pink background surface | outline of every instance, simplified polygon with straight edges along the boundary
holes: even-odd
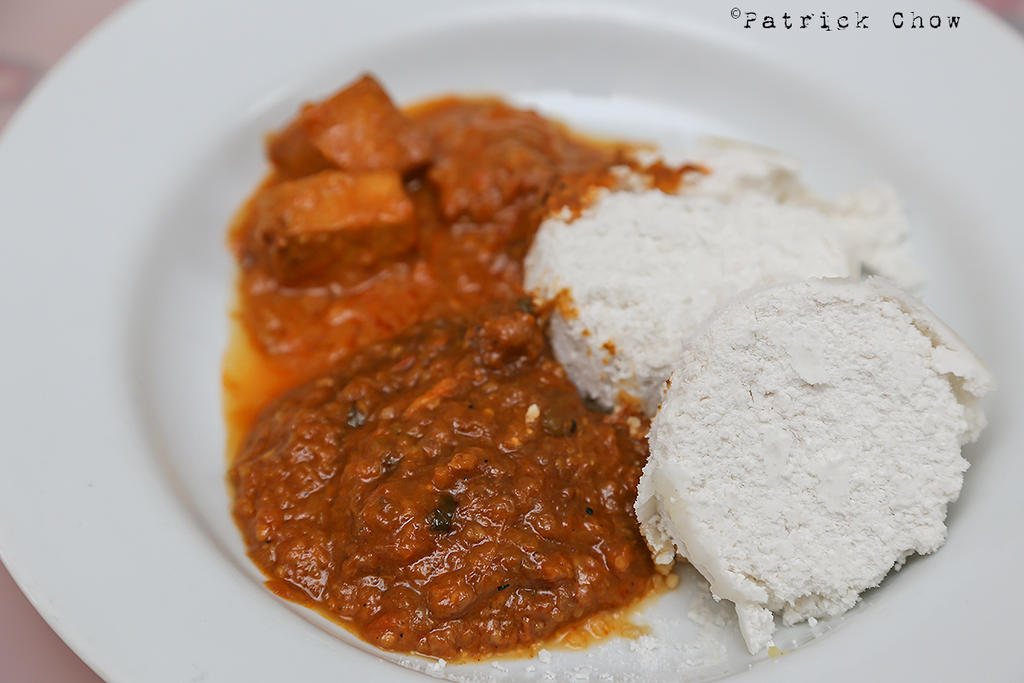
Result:
[[[7,121],[32,86],[76,42],[101,20],[122,4],[125,0],[0,0],[0,128]],[[75,683],[94,683],[100,680],[59,638],[36,612],[0,563],[0,682],[57,681]],[[1024,30],[1024,0],[985,0],[983,4],[1002,14]]]

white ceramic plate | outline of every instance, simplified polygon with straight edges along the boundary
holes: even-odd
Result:
[[[260,585],[227,512],[218,374],[232,266],[223,242],[228,217],[262,174],[261,134],[284,120],[301,100],[329,91],[368,67],[403,101],[444,91],[490,91],[531,103],[591,130],[666,140],[697,132],[723,133],[779,147],[806,161],[808,176],[825,191],[879,176],[895,183],[914,219],[914,248],[930,277],[924,296],[989,361],[1003,387],[988,406],[992,425],[968,455],[973,462],[962,498],[951,510],[949,544],[932,558],[910,563],[823,639],[739,677],[758,680],[1019,679],[1019,615],[1024,609],[1019,570],[1024,563],[1021,368],[1021,161],[1024,157],[1024,45],[1007,29],[972,5],[930,0],[928,13],[962,16],[958,30],[894,30],[891,12],[915,8],[865,1],[855,8],[871,16],[870,29],[824,32],[744,29],[727,3],[642,0],[614,3],[389,2],[152,0],[128,6],[79,47],[39,87],[0,140],[0,298],[2,304],[0,415],[5,439],[0,454],[0,548],[7,566],[45,618],[93,668],[113,681],[396,681],[419,678],[303,610],[278,600]],[[651,680],[705,677],[748,667],[742,656],[711,667],[620,641],[588,654],[554,653],[552,663],[518,662],[446,672],[483,678],[609,677]],[[684,601],[677,595],[654,606],[656,615],[687,624]],[[800,14],[803,6],[758,0],[757,11]]]

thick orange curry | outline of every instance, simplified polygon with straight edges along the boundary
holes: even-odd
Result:
[[[373,78],[364,77],[321,103],[305,105],[293,122],[267,141],[273,171],[241,212],[230,239],[240,267],[235,343],[225,366],[235,516],[251,555],[276,593],[321,609],[379,647],[451,658],[480,656],[531,646],[596,613],[629,605],[654,585],[654,569],[631,509],[645,456],[644,425],[636,415],[600,413],[584,403],[551,353],[539,316],[522,289],[522,260],[543,214],[563,206],[578,208],[587,187],[609,182],[611,166],[628,162],[628,149],[584,140],[551,121],[492,99],[443,98],[401,112]],[[678,182],[678,174],[660,167],[647,170],[656,183]]]

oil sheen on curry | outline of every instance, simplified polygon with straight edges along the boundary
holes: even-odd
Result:
[[[400,111],[377,82],[365,76],[322,102],[305,105],[294,120],[266,142],[272,172],[243,209],[229,237],[240,268],[233,343],[224,368],[235,516],[252,558],[277,594],[319,609],[378,647],[455,659],[526,649],[594,616],[633,604],[655,585],[655,572],[631,508],[647,449],[636,415],[601,413],[582,401],[544,339],[544,311],[535,311],[521,288],[521,262],[542,215],[556,208],[579,206],[584,188],[601,182],[615,164],[630,163],[628,147],[589,141],[538,115],[491,99],[442,98]]]

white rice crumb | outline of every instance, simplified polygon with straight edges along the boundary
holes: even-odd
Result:
[[[639,654],[648,654],[662,647],[661,641],[654,636],[648,635],[643,635],[629,642],[630,649]]]

